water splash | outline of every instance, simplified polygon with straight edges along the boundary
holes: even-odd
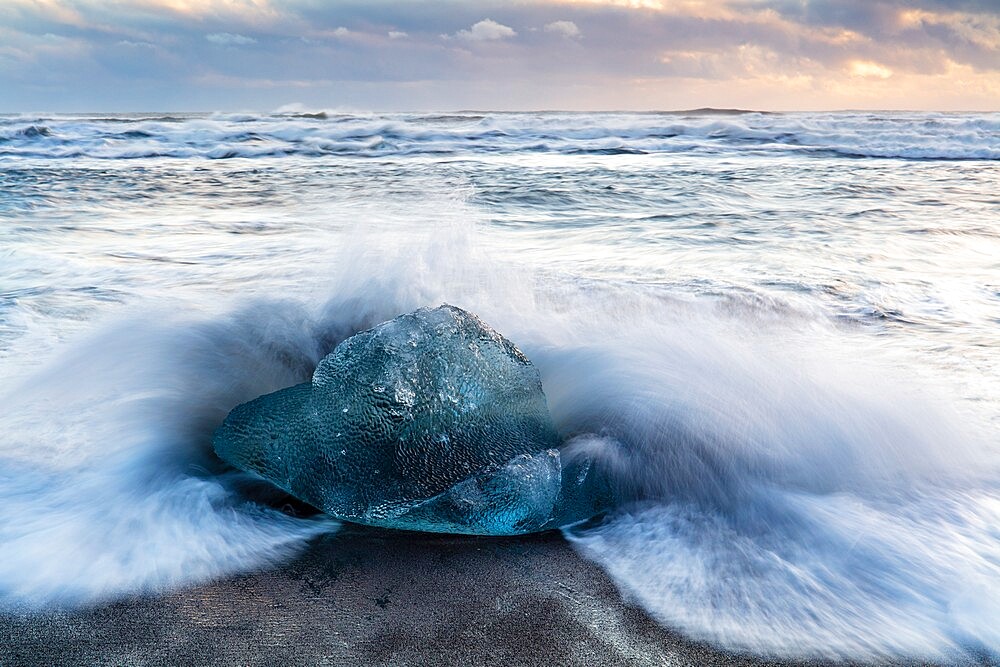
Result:
[[[0,424],[0,604],[30,607],[71,604],[197,582],[287,558],[310,536],[336,528],[335,522],[297,519],[246,496],[247,479],[224,471],[211,454],[210,434],[234,402],[250,399],[263,387],[277,388],[300,378],[316,362],[315,340],[304,331],[305,317],[294,308],[278,304],[256,304],[245,311],[207,322],[178,318],[163,312],[147,313],[148,322],[130,318],[105,326],[3,395],[4,410]]]
[[[1000,516],[998,458],[981,430],[962,423],[945,402],[896,388],[890,377],[849,368],[836,330],[810,349],[785,346],[781,353],[752,334],[716,337],[703,326],[693,331],[675,327],[615,341],[626,353],[601,344],[590,350],[557,353],[540,363],[557,424],[571,433],[590,454],[603,457],[605,470],[629,502],[599,525],[568,530],[567,536],[582,553],[610,571],[623,593],[668,626],[729,649],[786,658],[967,660],[975,656],[999,654],[1000,605],[990,592],[1000,585]]]

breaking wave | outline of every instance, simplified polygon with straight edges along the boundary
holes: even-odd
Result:
[[[377,157],[406,155],[492,154],[501,153],[619,154],[691,153],[698,154],[816,154],[855,157],[937,160],[1000,160],[1000,114],[813,113],[809,114],[734,113],[724,115],[707,109],[688,112],[625,114],[579,114],[557,113],[353,114],[302,111],[258,114],[92,116],[0,117],[0,157],[124,159],[137,158],[190,158],[211,159],[343,155]]]

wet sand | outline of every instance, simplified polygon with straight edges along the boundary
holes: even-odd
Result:
[[[640,609],[625,602],[602,570],[578,557],[561,536],[555,533],[512,539],[470,539],[349,528],[336,535],[315,540],[301,556],[283,566],[155,596],[126,600],[75,611],[31,616],[0,614],[0,665],[332,665],[766,665],[750,657],[728,654],[687,640],[657,625]]]

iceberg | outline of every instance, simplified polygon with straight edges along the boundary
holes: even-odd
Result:
[[[597,511],[597,504],[582,489],[593,487],[588,461],[576,461],[565,467],[559,449],[560,441],[549,414],[538,371],[512,343],[469,312],[449,305],[407,313],[342,341],[317,367],[310,382],[287,388],[235,407],[215,434],[213,444],[218,455],[229,464],[266,479],[292,495],[339,519],[376,526],[434,532],[492,535],[511,535],[538,531],[585,519]]]

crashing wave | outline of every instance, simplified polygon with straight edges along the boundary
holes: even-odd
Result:
[[[118,159],[188,157],[207,159],[344,155],[373,157],[446,154],[547,153],[574,155],[694,153],[698,154],[811,155],[820,154],[857,158],[892,158],[922,160],[1000,160],[1000,116],[996,114],[895,114],[841,113],[782,114],[753,112],[721,113],[717,109],[678,112],[593,114],[585,116],[557,113],[511,114],[374,114],[360,115],[295,112],[268,114],[230,114],[104,118],[63,116],[0,119],[0,139],[5,145],[0,155],[28,157]],[[38,142],[53,132],[60,141]],[[252,135],[254,146],[246,145]]]

